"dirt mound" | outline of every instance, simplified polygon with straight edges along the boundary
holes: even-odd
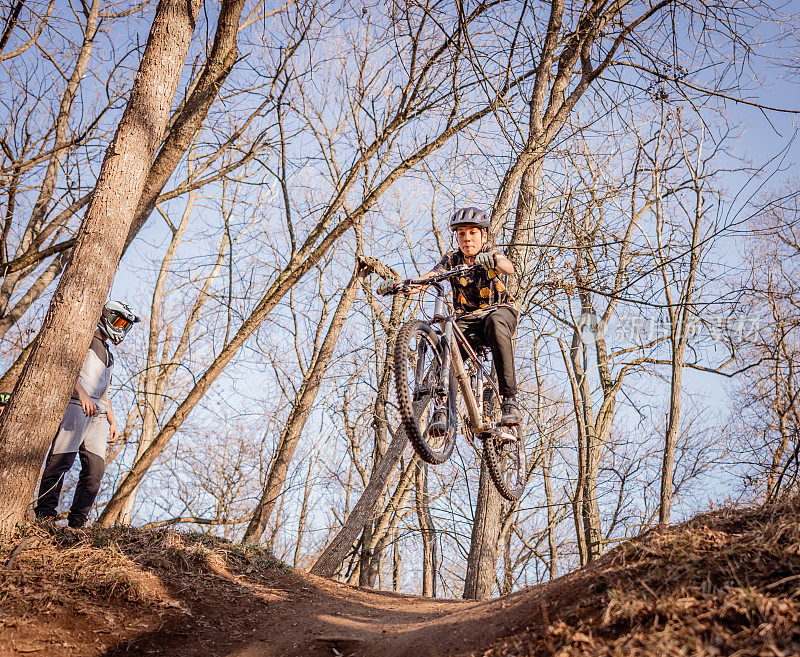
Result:
[[[453,655],[483,657],[548,655],[786,655],[800,652],[800,505],[797,500],[756,510],[714,512],[673,528],[656,530],[614,549],[590,566],[548,583],[483,603],[430,599],[355,588],[292,571],[261,550],[248,549],[202,535],[118,528],[82,531],[28,526],[1,551],[0,612],[0,655],[176,655],[343,656]]]
[[[560,657],[592,655],[628,655],[660,657],[667,655],[800,655],[800,505],[797,500],[754,510],[726,510],[702,515],[678,527],[654,530],[611,551],[591,566],[571,576],[575,590],[560,614],[543,628],[542,622],[495,643],[481,657],[496,657],[508,655],[556,655]],[[529,592],[542,599],[542,605],[553,605],[553,592],[564,586],[558,580]]]

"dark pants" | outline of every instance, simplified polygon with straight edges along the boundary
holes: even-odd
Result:
[[[485,314],[476,316],[472,314],[463,315],[455,321],[473,347],[482,346],[491,350],[498,377],[498,387],[501,395],[505,398],[516,396],[517,388],[514,360],[514,352],[512,340],[518,324],[517,314],[509,306],[499,306]]]
[[[98,492],[105,467],[105,460],[99,455],[89,451],[81,444],[79,453],[81,468],[71,509],[69,513],[68,520],[70,526],[81,526],[85,523]],[[64,478],[74,462],[76,453],[72,452],[53,454],[51,447],[41,480],[35,513],[37,517],[55,517]]]

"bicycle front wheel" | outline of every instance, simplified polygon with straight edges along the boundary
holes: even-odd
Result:
[[[500,431],[494,431],[484,436],[484,459],[493,482],[502,497],[510,501],[515,501],[521,498],[525,486],[526,470],[525,452],[523,441],[522,426],[502,427]]]
[[[441,376],[443,362],[439,337],[429,324],[418,320],[413,320],[406,323],[399,331],[396,339],[394,355],[395,382],[399,409],[404,428],[413,447],[423,461],[433,464],[441,464],[449,458],[455,445],[457,422],[455,377],[451,373],[449,388],[446,396],[437,395],[436,388]],[[446,431],[431,433],[429,429],[435,414],[445,420]]]

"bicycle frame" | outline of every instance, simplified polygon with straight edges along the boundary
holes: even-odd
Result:
[[[466,436],[475,448],[474,436],[482,442],[481,456],[491,479],[501,496],[510,501],[521,499],[526,481],[525,451],[520,426],[509,427],[494,423],[484,416],[484,381],[488,379],[494,393],[500,398],[498,386],[484,366],[483,350],[473,348],[460,328],[447,302],[443,282],[470,269],[467,265],[423,279],[409,279],[391,286],[383,294],[409,293],[417,291],[422,286],[432,286],[436,293],[433,317],[424,314],[424,320],[410,319],[400,328],[396,342],[394,368],[399,409],[403,425],[416,452],[425,462],[437,465],[449,460],[455,445],[461,409],[457,405],[456,384],[460,387],[468,417],[462,419]],[[436,432],[420,420],[424,411],[429,422],[435,418]],[[464,360],[474,363],[474,370],[467,374]],[[432,359],[426,359],[427,348],[433,348]],[[413,382],[408,376],[412,369]],[[448,425],[442,425],[445,417]]]
[[[443,345],[441,377],[436,391],[442,393],[448,390],[451,365],[465,401],[471,430],[475,435],[491,430],[491,424],[486,422],[482,412],[484,381],[488,380],[498,400],[500,396],[499,389],[485,368],[482,358],[477,354],[456,322],[446,303],[446,292],[441,282],[461,272],[461,269],[455,269],[425,280],[408,281],[409,284],[426,284],[434,288],[436,292],[434,312],[431,322],[439,324]],[[473,392],[459,346],[463,347],[470,361],[476,366],[476,384]]]

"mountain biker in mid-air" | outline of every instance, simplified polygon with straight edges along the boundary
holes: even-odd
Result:
[[[507,289],[507,276],[515,273],[513,263],[496,248],[488,244],[489,218],[485,211],[472,207],[465,207],[452,215],[449,224],[456,237],[459,249],[446,254],[432,270],[419,278],[423,280],[462,265],[477,266],[450,280],[457,324],[473,347],[488,347],[491,351],[498,378],[498,386],[502,399],[500,424],[508,426],[520,425],[523,416],[516,398],[517,388],[512,340],[517,327],[519,314],[513,297]],[[443,435],[447,430],[446,410],[442,409],[435,412],[428,430],[431,435]],[[383,281],[376,291],[387,294],[396,284],[391,281]],[[422,291],[426,286],[419,286],[410,292]]]

